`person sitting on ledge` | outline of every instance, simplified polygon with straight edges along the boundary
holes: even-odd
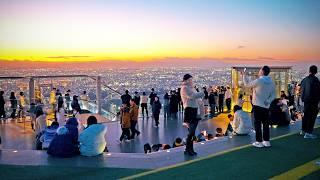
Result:
[[[80,154],[78,146],[78,123],[76,118],[70,118],[66,123],[66,125],[58,128],[57,133],[49,145],[47,153],[52,156],[65,158],[68,157],[72,157]]]
[[[84,156],[95,156],[103,153],[104,150],[106,146],[106,142],[105,137],[107,130],[106,126],[102,124],[98,124],[95,116],[89,116],[87,120],[87,126],[82,132],[79,136],[80,150],[80,154]]]
[[[184,146],[184,145],[181,138],[179,137],[175,139],[175,142],[174,142],[172,147],[175,148],[175,147],[179,147]]]
[[[162,144],[155,144],[153,145],[152,146],[152,150],[153,152],[157,152],[161,149],[159,148],[162,147]]]
[[[56,134],[57,130],[59,127],[59,123],[57,121],[53,121],[51,124],[51,126],[47,127],[44,132],[40,138],[40,142],[42,143],[42,149],[48,149],[49,146],[51,142]]]
[[[232,124],[233,132],[234,135],[247,135],[249,134],[252,127],[251,124],[251,119],[248,113],[243,111],[241,107],[237,105],[235,105],[233,109],[234,109],[234,116]]]
[[[163,144],[162,146],[162,150],[167,150],[171,148],[171,146],[167,144]]]
[[[223,131],[222,133],[222,128],[216,128],[216,137],[220,137],[224,136]]]

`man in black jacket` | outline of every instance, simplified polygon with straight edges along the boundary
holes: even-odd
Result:
[[[122,104],[127,104],[128,107],[130,107],[130,99],[131,99],[133,98],[129,95],[129,91],[127,90],[124,92],[126,93],[121,96]]]
[[[317,138],[317,136],[312,134],[315,122],[315,120],[319,111],[318,109],[318,105],[320,100],[320,83],[319,79],[315,76],[317,72],[317,66],[313,65],[309,68],[309,76],[308,76],[302,80],[301,85],[301,98],[303,103],[304,101],[304,116],[302,120],[302,130],[300,134],[305,136],[303,137],[306,138],[313,138],[311,139]]]

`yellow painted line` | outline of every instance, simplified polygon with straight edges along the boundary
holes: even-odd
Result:
[[[145,176],[156,173],[171,169],[178,167],[184,166],[190,164],[200,161],[208,159],[224,154],[235,151],[243,149],[248,147],[252,147],[251,143],[247,145],[241,146],[231,149],[219,152],[215,154],[207,155],[209,156],[199,158],[192,160],[180,163],[174,164],[176,165],[171,165],[169,166],[156,169],[145,172],[130,176],[126,177],[120,179],[124,180],[133,179]],[[287,137],[298,133],[296,132],[292,132],[294,133],[291,133],[283,135],[273,138],[271,138],[271,140],[275,140]],[[315,127],[316,128],[320,127],[320,125]]]
[[[314,163],[318,160],[314,160],[312,161],[311,161],[295,168],[283,173],[272,178],[270,179],[273,180],[280,180],[295,179],[299,179],[303,177],[316,171],[320,170],[320,166],[319,166]]]

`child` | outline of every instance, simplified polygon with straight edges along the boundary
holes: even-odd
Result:
[[[123,103],[120,111],[120,122],[122,129],[122,133],[120,139],[120,143],[125,137],[128,138],[124,141],[129,142],[130,140],[130,129],[131,125],[130,120],[130,109],[126,103]]]

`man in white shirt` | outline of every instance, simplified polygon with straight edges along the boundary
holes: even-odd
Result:
[[[259,148],[264,147],[270,147],[271,145],[269,139],[270,139],[269,124],[269,107],[271,103],[275,98],[275,85],[271,78],[268,76],[270,72],[270,68],[268,66],[264,66],[260,69],[259,74],[259,78],[253,81],[248,83],[245,76],[245,69],[243,73],[243,78],[244,86],[251,88],[252,88],[253,92],[253,97],[252,101],[253,107],[253,113],[255,121],[254,123],[255,127],[256,135],[256,141],[252,145]],[[262,137],[261,123],[263,127],[263,135]]]

